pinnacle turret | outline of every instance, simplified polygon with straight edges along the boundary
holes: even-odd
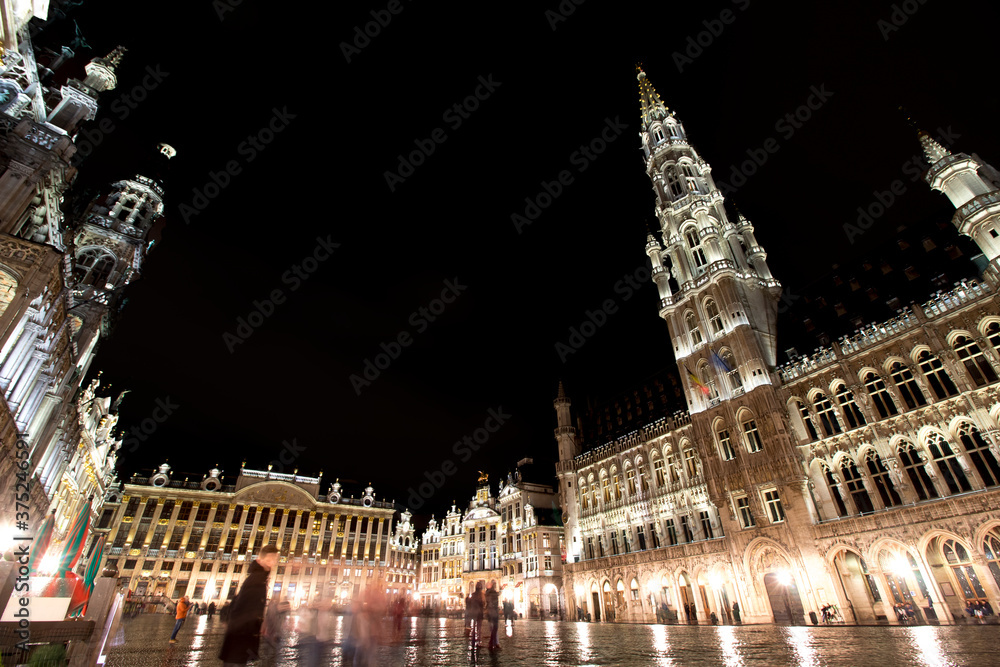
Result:
[[[668,114],[668,109],[664,104],[656,91],[648,79],[641,66],[637,66],[637,78],[639,83],[641,118],[645,126],[654,120],[665,118]]]

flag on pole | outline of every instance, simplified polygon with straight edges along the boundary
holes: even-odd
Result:
[[[690,369],[686,364],[685,369],[687,372],[691,381],[701,389],[702,393],[706,395],[710,394],[709,388],[703,384],[700,380]]]
[[[713,348],[712,353],[713,362],[719,371],[726,374],[730,373],[732,370],[729,366]]]

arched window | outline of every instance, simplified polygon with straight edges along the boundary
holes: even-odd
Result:
[[[818,434],[808,409],[802,401],[796,399],[795,404],[800,413],[802,420],[807,432],[810,441],[814,441],[819,438]]]
[[[724,327],[721,315],[717,306],[714,300],[708,299],[705,303],[705,310],[710,323],[710,327],[713,334],[717,334],[723,331]]]
[[[1000,529],[993,527],[987,534],[983,542],[983,550],[987,563],[989,569],[997,585],[1000,586]]]
[[[82,251],[76,258],[74,269],[74,275],[79,285],[89,285],[104,288],[116,263],[115,257],[105,250],[98,248],[90,248]]]
[[[952,539],[944,541],[942,548],[942,554],[955,575],[966,602],[986,601],[986,593],[976,574],[970,555],[963,545]]]
[[[690,337],[692,346],[698,346],[702,341],[702,336],[701,336],[696,315],[691,311],[689,311],[685,316],[685,320]]]
[[[950,493],[954,494],[972,490],[968,480],[957,457],[943,436],[939,434],[932,434],[928,436],[927,447],[949,489]]]
[[[725,370],[730,382],[730,389],[737,395],[742,392],[743,387],[741,378],[733,353],[727,349],[722,351],[720,357]]]
[[[958,336],[953,343],[953,347],[958,357],[964,365],[970,377],[977,386],[982,386],[997,381],[997,375],[992,366],[984,356],[978,344],[966,336]]]
[[[957,394],[958,390],[953,382],[944,369],[942,362],[928,351],[924,349],[918,357],[919,366],[933,392],[938,400],[944,399]]]
[[[915,446],[911,443],[904,441],[898,445],[897,454],[920,501],[940,497],[933,483]]]
[[[668,167],[666,171],[666,179],[672,200],[676,200],[684,195],[683,187],[682,187],[680,179],[673,168]]]
[[[885,466],[878,455],[873,451],[869,451],[866,457],[866,464],[871,478],[885,507],[893,507],[902,504],[901,498],[895,489],[887,468]]]
[[[679,127],[675,122],[667,122],[667,129],[672,139],[673,138],[678,139],[682,137]]]
[[[580,495],[581,510],[587,510],[589,507],[587,488],[586,482],[582,477],[578,482],[578,487]],[[506,512],[506,508],[504,508],[504,512]]]
[[[735,453],[732,445],[729,431],[724,424],[719,423],[716,430],[719,446],[721,458],[727,461],[735,458]]]
[[[652,466],[654,479],[658,488],[662,488],[666,480],[664,473],[664,461],[658,458],[653,460]]]
[[[598,483],[591,478],[591,483],[590,487],[591,491],[591,501],[592,505],[596,510],[598,507],[598,497],[599,499],[598,490]]]
[[[902,398],[908,409],[913,409],[920,406],[926,405],[926,400],[915,380],[909,368],[896,361],[890,368],[891,376]]]
[[[700,272],[707,264],[707,259],[704,250],[701,246],[701,241],[698,233],[696,229],[692,228],[685,233],[685,237],[689,246],[696,269]]]
[[[839,481],[831,469],[825,463],[822,467],[823,473],[829,489],[831,497],[835,504],[839,516],[844,517],[848,516],[848,511],[842,495]]]
[[[851,428],[857,428],[866,424],[866,421],[856,402],[852,392],[847,387],[845,383],[839,383],[835,388],[835,394],[838,402]]]
[[[1000,325],[996,322],[991,322],[988,326],[986,332],[987,337],[995,351],[1000,352]]]
[[[745,418],[742,424],[743,431],[747,448],[750,453],[760,452],[762,449],[762,442],[754,417],[749,413],[744,413]]]
[[[603,499],[604,503],[610,503],[612,499],[611,492],[610,481],[606,475],[602,475],[601,482],[601,486],[603,494]]]
[[[707,390],[706,395],[709,400],[714,402],[719,399],[719,394],[714,374],[710,369],[707,361],[703,360],[698,364],[698,374],[705,384]]]
[[[675,483],[680,481],[679,471],[675,454],[671,451],[666,457],[666,470],[667,480],[672,483]]]
[[[626,487],[627,492],[630,497],[634,497],[637,492],[635,470],[630,467],[625,469]]]
[[[661,127],[656,127],[653,132],[654,136],[654,139],[657,144],[665,140],[664,134]]]
[[[614,500],[621,500],[622,496],[621,475],[617,470],[613,469],[612,472],[613,478]]]
[[[684,461],[687,474],[689,480],[693,479],[698,475],[699,469],[697,453],[693,448],[688,448],[684,450]]]
[[[825,394],[819,392],[814,399],[814,406],[821,423],[825,436],[829,437],[842,431],[833,405]]]
[[[972,461],[983,482],[984,486],[989,487],[1000,485],[1000,465],[978,429],[972,423],[964,422],[959,429],[960,439],[968,456]]]
[[[685,179],[685,181],[688,192],[693,193],[701,193],[702,189],[696,168],[692,164],[686,163],[682,163],[680,166]]]
[[[898,414],[898,410],[882,379],[873,372],[868,372],[863,379],[866,388],[880,417],[884,418]]]
[[[863,483],[863,479],[854,461],[845,457],[841,464],[841,474],[859,512],[863,514],[874,512],[874,507],[866,488]]]
[[[640,491],[645,492],[649,490],[649,485],[648,478],[645,466],[642,462],[638,462],[637,466],[639,473],[639,487]]]

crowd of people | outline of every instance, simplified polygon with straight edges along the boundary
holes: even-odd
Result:
[[[466,599],[466,630],[473,647],[480,647],[482,642],[482,626],[484,619],[490,623],[490,638],[487,646],[490,651],[494,652],[500,649],[498,638],[499,618],[500,613],[499,592],[495,580],[491,580],[485,590],[481,581],[477,582],[475,590]],[[513,606],[509,601],[505,601],[503,607],[505,622],[512,623],[514,614]]]

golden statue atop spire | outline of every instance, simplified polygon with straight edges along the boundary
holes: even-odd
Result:
[[[488,482],[488,474],[482,471],[479,471],[479,475],[478,480],[479,483],[484,483]]]

